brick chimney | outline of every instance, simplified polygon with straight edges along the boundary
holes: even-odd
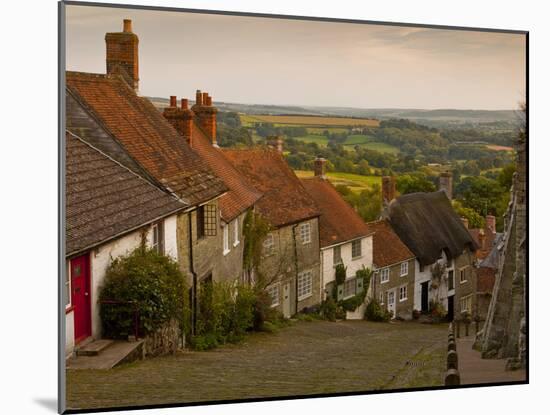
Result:
[[[326,159],[323,158],[319,156],[315,159],[314,164],[314,173],[315,177],[319,177],[323,179],[327,178],[326,177]]]
[[[395,177],[391,176],[382,176],[382,201],[383,205],[387,205],[395,198],[396,188],[396,181]]]
[[[485,219],[485,228],[487,232],[496,233],[496,217],[492,215],[487,215]]]
[[[267,145],[276,149],[279,153],[283,153],[283,144],[284,142],[281,136],[267,136],[266,141]]]
[[[443,190],[446,194],[450,201],[453,197],[452,190],[452,174],[448,172],[443,172],[440,174],[439,181],[439,190]]]
[[[213,145],[218,148],[216,136],[216,119],[217,109],[212,104],[212,99],[207,92],[196,91],[196,102],[192,109],[196,116],[199,126],[210,139]]]
[[[107,33],[105,36],[106,48],[106,66],[107,74],[119,74],[123,76],[129,84],[137,91],[139,86],[138,42],[139,43],[138,36],[132,32],[132,21],[129,19],[124,19],[122,32]]]
[[[190,146],[192,146],[193,120],[195,115],[190,108],[189,110],[188,99],[181,99],[181,108],[177,107],[177,96],[170,96],[170,106],[164,109],[163,115],[186,140]]]
[[[466,229],[469,229],[469,222],[467,218],[463,217],[461,217],[461,220],[463,224]]]

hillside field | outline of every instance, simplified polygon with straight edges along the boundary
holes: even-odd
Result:
[[[379,121],[374,119],[368,119],[344,117],[301,116],[295,115],[256,115],[240,114],[241,122],[244,126],[249,126],[258,123],[271,123],[277,126],[285,126],[320,127],[342,126],[357,127],[379,127]]]
[[[351,173],[333,172],[328,172],[327,177],[333,185],[346,185],[353,191],[359,193],[375,184],[381,184],[381,176],[365,176]],[[300,178],[314,177],[313,171],[295,170],[295,174]]]

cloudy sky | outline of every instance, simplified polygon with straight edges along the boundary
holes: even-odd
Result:
[[[105,33],[121,31],[123,18],[133,19],[133,30],[139,37],[140,94],[144,95],[166,97],[174,95],[193,98],[195,89],[208,91],[215,101],[264,104],[338,106],[365,108],[400,108],[515,109],[525,94],[525,35],[324,22],[122,9],[69,5],[67,9],[67,70],[105,73]]]

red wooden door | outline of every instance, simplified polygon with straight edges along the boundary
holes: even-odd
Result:
[[[91,300],[90,283],[89,260],[89,255],[86,254],[81,256],[71,259],[70,263],[71,271],[71,292],[72,296],[71,300],[74,311],[74,322],[75,344],[91,336]]]

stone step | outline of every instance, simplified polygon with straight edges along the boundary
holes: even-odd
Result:
[[[90,343],[78,348],[76,352],[77,356],[96,356],[114,343],[114,340],[103,339],[99,339],[101,340],[96,340]]]
[[[134,342],[122,341],[114,341],[109,347],[105,348],[101,354],[95,355],[80,355],[69,359],[66,364],[67,369],[110,369],[124,363],[128,363],[135,360],[139,360],[143,358],[143,340],[139,340]]]

